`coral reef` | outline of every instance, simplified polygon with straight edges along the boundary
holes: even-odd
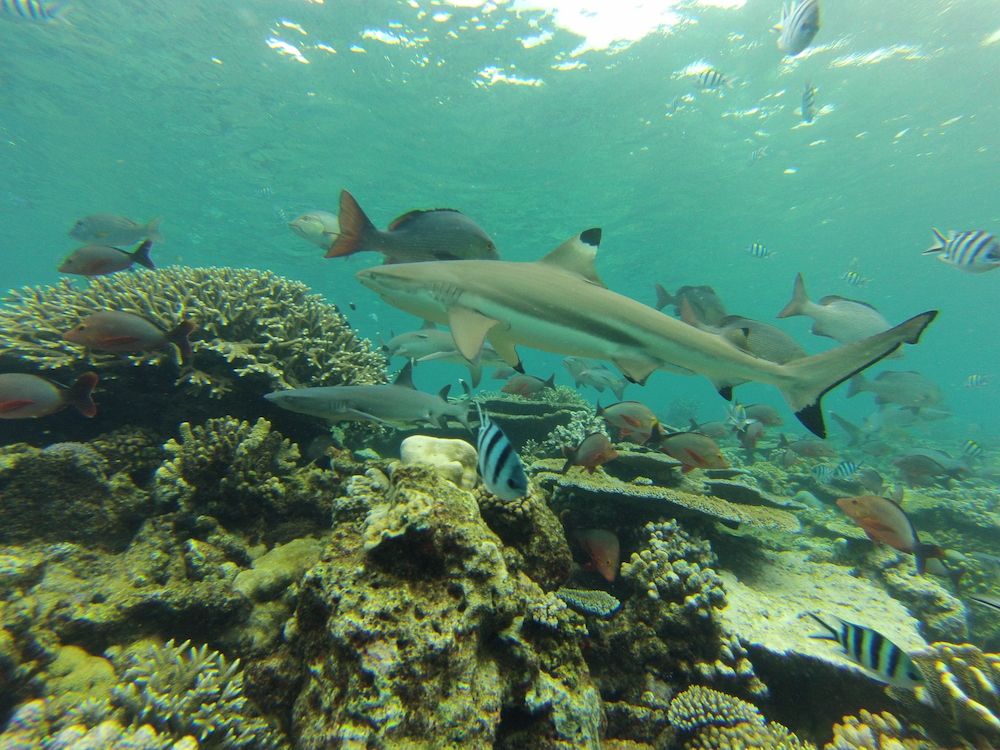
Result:
[[[904,726],[902,722],[889,712],[873,713],[862,709],[857,716],[844,717],[841,723],[834,725],[832,741],[824,745],[823,750],[938,750],[938,745],[924,737],[920,731]]]
[[[490,414],[491,419],[499,425],[513,445],[520,450],[531,440],[537,440],[539,436],[548,436],[558,427],[567,425],[582,412],[593,413],[593,406],[572,389],[562,386],[552,389],[546,389],[528,398],[501,393],[495,394],[480,394],[480,402],[484,411]]]
[[[814,750],[815,746],[798,738],[782,725],[775,722],[767,722],[755,706],[725,693],[701,686],[692,686],[671,701],[668,714],[669,721],[676,729],[680,737],[680,747],[684,750]]]
[[[561,588],[555,592],[557,596],[573,609],[578,612],[603,618],[610,617],[620,609],[621,603],[618,599],[605,591],[585,589]]]
[[[403,440],[400,446],[400,460],[405,465],[420,464],[433,467],[456,485],[465,489],[472,489],[477,481],[477,453],[475,447],[465,440],[441,438],[422,435],[411,435]]]
[[[589,679],[579,648],[579,616],[566,610],[565,604],[504,562],[503,543],[483,522],[475,496],[421,466],[398,466],[388,487],[374,481],[351,483],[360,500],[369,505],[364,517],[340,516],[322,560],[305,575],[293,628],[293,646],[310,666],[293,715],[303,750],[336,746],[425,746],[432,737],[436,747],[512,747],[598,748],[602,717],[600,697]]]
[[[384,382],[385,358],[366,341],[357,338],[340,311],[299,282],[254,269],[169,267],[156,270],[97,277],[80,289],[68,278],[48,287],[29,287],[11,292],[0,310],[0,359],[9,356],[47,370],[96,369],[105,381],[119,377],[120,355],[86,351],[64,340],[61,335],[90,313],[106,309],[129,312],[145,317],[167,331],[188,318],[200,327],[193,343],[196,369],[181,376],[191,391],[223,395],[235,378],[255,377],[270,390],[295,387]],[[131,354],[124,359],[135,365],[159,363],[176,355],[164,350]]]
[[[574,410],[568,423],[558,425],[541,440],[529,439],[521,448],[522,457],[527,459],[549,457],[560,457],[564,447],[576,447],[587,435],[597,432],[607,435],[605,420],[596,414],[589,406],[585,409]]]

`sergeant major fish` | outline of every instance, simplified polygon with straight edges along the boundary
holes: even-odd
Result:
[[[796,56],[802,53],[812,42],[820,28],[820,9],[818,0],[799,0],[793,4],[784,8],[779,23],[773,28],[780,33],[776,44],[780,51],[790,56]]]
[[[51,21],[59,18],[67,9],[67,2],[45,2],[41,0],[0,0],[0,15],[32,21]]]
[[[489,492],[503,500],[511,501],[523,497],[528,493],[529,485],[520,457],[504,433],[476,403],[480,423],[477,441],[478,461],[478,469],[485,486]]]
[[[396,218],[385,231],[378,230],[351,194],[345,190],[341,192],[339,214],[340,234],[326,252],[326,258],[347,256],[360,251],[374,251],[383,253],[388,264],[419,261],[489,259],[494,260],[499,258],[494,241],[467,216],[454,209],[413,210]]]
[[[924,251],[923,255],[936,254],[938,259],[959,269],[971,273],[982,273],[1000,267],[1000,241],[993,235],[981,230],[959,231],[950,231],[946,236],[934,227],[935,245]]]
[[[841,620],[838,621],[838,627],[832,626],[814,614],[807,613],[824,628],[824,633],[809,636],[812,638],[831,641],[839,644],[847,655],[863,667],[876,675],[882,682],[905,689],[913,689],[923,684],[924,678],[908,655],[898,646],[873,629]]]
[[[146,239],[156,242],[163,241],[159,231],[160,218],[154,218],[146,224],[140,224],[126,217],[112,214],[95,214],[79,219],[69,231],[70,236],[82,242],[115,246],[132,245]]]
[[[85,372],[68,388],[59,384],[32,374],[10,373],[0,374],[0,419],[23,419],[44,417],[70,406],[74,408],[86,417],[95,417],[97,410],[91,395],[98,381],[98,376],[92,372]]]
[[[156,270],[149,253],[153,243],[149,240],[145,240],[131,253],[118,248],[106,245],[86,245],[75,250],[63,260],[58,269],[59,272],[90,277],[109,274],[128,269],[137,263],[151,270]]]
[[[807,124],[814,123],[816,112],[815,106],[817,90],[811,83],[806,83],[802,96],[801,103],[801,117],[803,122]]]

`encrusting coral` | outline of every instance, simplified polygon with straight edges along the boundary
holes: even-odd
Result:
[[[889,712],[873,713],[863,709],[855,716],[844,717],[833,729],[833,739],[824,746],[823,750],[938,750],[938,745],[902,724],[899,719]]]
[[[385,358],[366,340],[358,338],[338,309],[310,291],[307,286],[266,271],[237,268],[192,268],[179,266],[92,278],[83,288],[66,279],[53,286],[28,287],[11,292],[0,310],[0,359],[7,357],[32,364],[42,370],[96,369],[102,376],[102,385],[107,389],[109,380],[121,377],[122,355],[88,351],[64,340],[62,335],[91,313],[103,310],[125,311],[145,317],[166,331],[189,319],[197,323],[198,331],[193,335],[194,369],[181,374],[190,391],[221,396],[236,378],[258,377],[266,389],[384,382]],[[172,348],[126,355],[125,360],[135,365],[154,364],[177,358]]]

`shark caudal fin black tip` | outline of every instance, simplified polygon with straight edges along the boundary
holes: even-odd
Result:
[[[824,419],[819,401],[816,402],[801,409],[794,413],[798,420],[812,433],[821,438],[826,438],[826,428]]]
[[[590,228],[580,233],[580,240],[586,244],[596,247],[599,247],[602,237],[602,230],[599,228]]]

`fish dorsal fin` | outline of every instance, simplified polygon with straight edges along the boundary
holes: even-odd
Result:
[[[463,356],[470,361],[476,360],[483,346],[485,338],[492,328],[497,325],[498,321],[469,308],[455,305],[449,309],[449,324],[456,347]]]
[[[862,301],[849,298],[838,295],[827,295],[819,300],[819,304],[825,306],[837,302],[847,302],[863,306],[877,312],[877,309],[872,305]]]
[[[412,371],[413,367],[412,360],[408,360],[407,362],[399,372],[394,380],[393,385],[414,389],[415,387],[412,378]]]
[[[434,209],[419,209],[410,211],[403,214],[398,217],[391,222],[388,227],[388,231],[393,231],[402,228],[407,224],[427,214],[438,212],[444,212],[461,213],[457,209],[443,208],[436,208]]]
[[[602,286],[606,286],[594,270],[594,262],[601,238],[601,229],[593,228],[584,231],[564,242],[537,262],[556,267],[583,277],[590,282]]]

